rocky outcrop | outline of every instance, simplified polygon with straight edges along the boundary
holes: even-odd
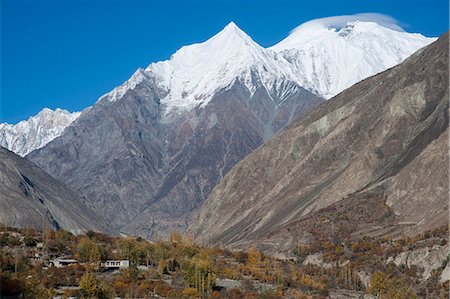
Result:
[[[415,266],[423,270],[422,277],[426,281],[431,275],[432,271],[441,267],[443,263],[447,258],[450,252],[449,250],[450,248],[448,244],[443,246],[435,245],[431,248],[425,247],[418,249],[400,253],[394,257],[389,257],[386,262],[388,264],[392,262],[397,266],[404,265],[409,268]]]
[[[43,171],[37,166],[0,146],[0,223],[4,225],[15,227],[24,228],[32,227],[38,229],[64,229],[77,234],[92,230],[107,233],[113,233],[104,220],[98,215],[88,208],[82,205],[79,197],[62,183],[58,181]]]
[[[304,233],[304,226],[296,225],[312,215],[318,220],[327,207],[346,198],[357,198],[363,203],[366,198],[381,198],[386,205],[376,204],[376,208],[364,213],[364,204],[359,214],[363,216],[357,223],[363,223],[366,231],[375,230],[378,236],[400,230],[414,234],[448,223],[448,99],[449,95],[448,58],[448,33],[436,42],[414,54],[400,65],[357,84],[333,98],[293,124],[279,135],[262,146],[236,165],[214,189],[191,227],[191,231],[199,242],[212,245],[219,244],[236,248],[257,244],[267,249],[279,249],[286,244],[286,250],[311,236]],[[347,234],[360,229],[356,224]],[[383,220],[382,213],[390,217]],[[368,221],[374,216],[375,223]],[[378,230],[386,226],[388,230]]]
[[[326,269],[328,269],[332,267],[333,266],[328,263],[325,263],[323,258],[323,254],[321,253],[316,253],[306,256],[302,263],[304,265],[313,265],[322,267]]]

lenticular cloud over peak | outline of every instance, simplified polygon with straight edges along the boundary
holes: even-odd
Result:
[[[299,30],[312,29],[321,27],[330,28],[334,28],[339,29],[345,26],[350,22],[360,21],[363,22],[373,22],[393,30],[403,32],[404,30],[399,24],[397,20],[387,15],[376,13],[361,13],[359,14],[349,15],[335,16],[315,19],[304,23],[297,27],[292,32]]]

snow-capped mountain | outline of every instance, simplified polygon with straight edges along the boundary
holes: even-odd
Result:
[[[121,97],[127,90],[132,89],[139,83],[146,80],[153,80],[157,85],[167,112],[173,110],[188,110],[199,105],[205,106],[217,90],[229,86],[236,80],[241,80],[251,93],[255,91],[257,82],[261,83],[268,91],[279,92],[284,81],[289,80],[323,98],[328,99],[359,81],[383,71],[398,64],[419,49],[433,42],[436,38],[429,38],[420,34],[403,32],[400,28],[370,21],[358,21],[367,19],[365,15],[337,17],[340,22],[336,22],[336,17],[319,19],[305,23],[293,30],[289,36],[274,46],[267,48],[263,48],[253,40],[232,21],[220,32],[205,42],[182,47],[168,60],[150,64],[146,69],[140,69],[123,84],[101,98],[107,98],[111,101]]]
[[[232,21],[220,32],[205,42],[183,47],[174,54],[170,60],[150,64],[146,71],[154,75],[158,86],[167,93],[162,102],[169,108],[178,107],[191,108],[199,104],[206,105],[215,92],[227,86],[236,80],[240,80],[250,92],[251,96],[254,93],[258,84],[262,85],[269,91],[274,87],[286,80],[295,81],[296,75],[291,65],[285,59],[277,60],[275,52],[263,48],[255,42]]]
[[[298,74],[291,64],[271,50],[263,48],[254,41],[232,21],[221,31],[205,42],[182,47],[168,60],[150,64],[146,69],[139,69],[123,84],[101,98],[108,98],[111,102],[121,97],[127,90],[132,89],[141,82],[147,80],[153,80],[156,84],[162,98],[161,102],[167,112],[174,110],[188,110],[200,105],[205,106],[216,92],[233,84],[236,80],[240,80],[252,95],[260,85],[265,87],[268,92],[279,92],[284,82],[288,81],[297,82]],[[285,93],[280,95],[280,102],[289,94]]]
[[[293,30],[289,36],[277,44],[269,48],[278,53],[291,63],[297,71],[298,83],[319,96],[328,99],[356,83],[370,76],[374,75],[398,64],[408,57],[414,52],[436,40],[435,38],[429,38],[419,34],[403,32],[369,21],[359,21],[357,15],[318,19],[305,23]],[[364,19],[364,14],[360,19]]]
[[[0,124],[0,145],[12,151],[21,156],[24,156],[36,149],[40,148],[57,137],[61,135],[65,128],[73,122],[80,114],[80,112],[69,113],[69,111],[57,108],[55,111],[48,108],[44,108],[38,114],[16,124],[12,124],[4,123]]]

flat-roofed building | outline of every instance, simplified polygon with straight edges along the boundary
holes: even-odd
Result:
[[[50,264],[58,268],[64,267],[69,265],[78,264],[78,260],[74,259],[62,258],[58,258],[51,260]]]
[[[108,260],[106,261],[101,263],[101,266],[105,268],[128,268],[129,266],[129,261],[127,260]]]

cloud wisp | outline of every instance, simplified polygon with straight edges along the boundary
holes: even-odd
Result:
[[[398,21],[392,17],[387,15],[376,13],[362,13],[358,14],[350,15],[335,16],[315,19],[306,22],[295,28],[292,32],[299,30],[312,29],[319,27],[334,28],[339,29],[347,25],[348,22],[360,21],[365,22],[373,22],[396,31],[400,31],[403,32],[404,30],[400,25]]]

